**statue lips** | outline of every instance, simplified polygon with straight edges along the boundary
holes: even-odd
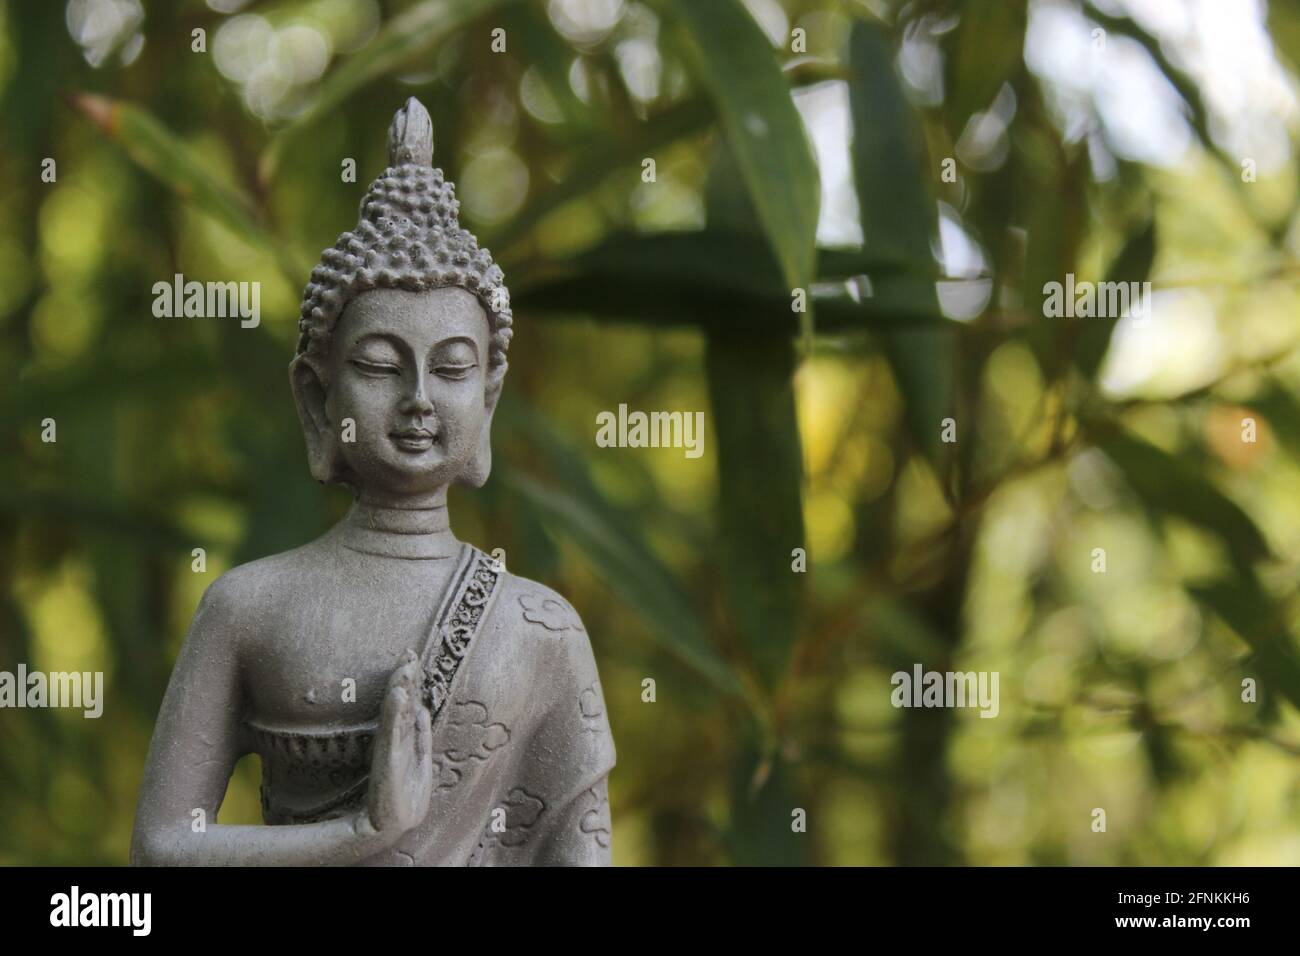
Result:
[[[412,428],[391,432],[390,436],[397,447],[404,451],[415,453],[420,453],[428,450],[434,445],[435,434],[423,428]]]

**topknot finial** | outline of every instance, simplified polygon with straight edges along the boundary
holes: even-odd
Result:
[[[432,167],[433,143],[432,121],[425,107],[412,96],[396,113],[390,127],[388,141],[390,166],[413,164],[424,167]]]

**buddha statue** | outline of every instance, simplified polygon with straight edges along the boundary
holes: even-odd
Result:
[[[304,292],[297,352],[289,372],[314,478],[348,487],[355,501],[339,524],[305,546],[233,568],[210,585],[200,602],[162,702],[143,776],[131,849],[131,862],[144,865],[609,865],[611,829],[606,782],[616,756],[590,643],[580,618],[562,597],[454,537],[447,516],[447,489],[454,482],[481,487],[491,468],[490,427],[506,370],[512,318],[501,270],[459,221],[453,186],[433,164],[432,123],[423,105],[411,98],[396,115],[389,134],[390,165],[367,190],[357,226],[324,253]],[[263,826],[221,825],[217,815],[236,761],[250,752],[260,755]]]

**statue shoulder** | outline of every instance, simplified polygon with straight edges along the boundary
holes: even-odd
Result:
[[[510,632],[510,641],[518,651],[530,650],[543,660],[550,679],[558,686],[576,686],[582,688],[599,685],[597,665],[588,632],[580,616],[567,599],[548,586],[505,572],[502,577],[504,586],[499,597],[498,611]]]
[[[501,592],[498,597],[498,610],[511,630],[522,640],[560,640],[587,643],[586,629],[578,613],[562,595],[547,586],[504,570],[501,575]]]
[[[303,597],[303,586],[312,576],[312,544],[238,565],[219,576],[205,591],[195,615],[196,625],[202,618],[205,623],[244,631],[254,626],[257,621]]]
[[[568,600],[551,588],[538,582],[504,571],[501,576],[501,591],[497,598],[496,613],[504,628],[509,631],[511,643],[520,651],[526,647],[535,651],[541,659],[547,660],[562,672],[582,680],[594,680],[595,661],[587,630],[580,616]]]
[[[511,642],[517,653],[525,644],[534,654],[516,653],[516,660],[537,654],[541,661],[535,693],[545,714],[538,730],[538,753],[563,755],[560,761],[568,773],[589,774],[594,781],[615,765],[616,756],[598,669],[589,636],[579,615],[565,598],[548,586],[505,572],[502,576],[503,589],[499,596],[508,612]]]

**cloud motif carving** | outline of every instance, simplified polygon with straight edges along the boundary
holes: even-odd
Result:
[[[593,836],[600,847],[609,848],[612,828],[609,809],[608,798],[602,798],[594,787],[586,792],[586,801],[593,806],[586,810],[580,820],[579,827],[582,832]]]
[[[442,752],[445,758],[456,763],[462,763],[472,759],[485,762],[493,752],[505,746],[510,740],[510,730],[502,723],[490,722],[486,706],[479,701],[463,701],[456,704],[448,720],[449,746]]]
[[[559,632],[570,630],[585,631],[575,612],[565,603],[559,600],[534,593],[520,594],[518,599],[523,609],[523,616],[526,621],[540,625],[550,631]]]
[[[603,700],[598,684],[594,683],[581,692],[578,699],[578,704],[582,718],[584,731],[598,733],[602,730],[602,718],[604,714]]]

